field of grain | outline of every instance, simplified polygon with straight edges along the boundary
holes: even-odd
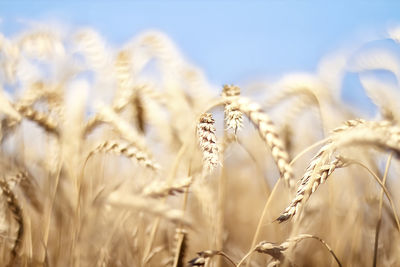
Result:
[[[225,85],[212,85],[198,67],[191,65],[167,35],[153,31],[144,32],[119,47],[113,47],[93,29],[85,28],[69,32],[39,27],[26,30],[14,36],[0,35],[0,214],[0,266],[72,266],[76,267],[137,266],[362,266],[400,266],[400,181],[397,176],[400,172],[400,126],[399,97],[400,64],[389,50],[379,49],[357,54],[357,59],[348,64],[352,51],[324,58],[315,73],[288,73],[270,83],[258,82],[236,85],[227,80]],[[345,72],[359,73],[365,93],[378,109],[374,116],[365,114],[342,100],[342,82]],[[398,80],[395,85],[373,76],[362,75],[376,70],[389,72]],[[393,29],[383,34],[395,43],[400,40],[400,30]]]

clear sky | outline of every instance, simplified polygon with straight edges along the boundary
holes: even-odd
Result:
[[[91,26],[100,32],[108,42],[117,45],[127,41],[136,34],[147,29],[159,29],[171,37],[188,60],[203,69],[210,81],[216,84],[233,83],[263,76],[275,76],[294,71],[314,71],[320,58],[328,53],[366,33],[382,32],[390,25],[400,23],[400,1],[367,0],[361,1],[308,1],[304,0],[226,1],[219,0],[211,1],[100,1],[8,1],[0,0],[0,30],[8,36],[24,27],[23,20],[56,21],[69,26]]]

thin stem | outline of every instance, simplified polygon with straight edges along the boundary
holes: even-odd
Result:
[[[247,258],[250,256],[251,256],[251,255],[255,250],[253,247],[239,262],[236,266],[237,267],[239,267],[246,259]],[[247,262],[250,262],[250,258],[249,261]]]
[[[382,219],[382,215],[383,197],[384,191],[382,187],[380,194],[379,202],[378,219],[376,227],[375,238],[374,250],[373,263],[373,267],[377,267],[377,261],[378,247],[380,228]],[[385,167],[384,175],[382,179],[382,184],[385,185],[391,160],[393,155],[393,151],[389,156]]]
[[[258,223],[255,234],[254,235],[251,246],[251,250],[249,251],[248,256],[246,253],[246,257],[249,256],[250,256],[248,262],[247,260],[246,267],[247,267],[250,265],[251,259],[251,252],[255,246],[257,242],[257,240],[259,236],[261,231],[261,227],[265,217],[271,201],[274,197],[276,191],[277,193],[277,189],[279,184],[282,179],[280,178],[275,184],[275,185],[272,190],[270,195],[267,200]],[[245,260],[246,259],[242,259],[240,263]]]
[[[309,146],[303,150],[299,153],[291,160],[290,165],[292,165],[302,156],[314,148],[323,144],[329,140],[329,138],[325,138]]]
[[[236,263],[225,253],[221,251],[217,254],[220,255],[227,259],[232,265],[236,266]]]
[[[225,159],[224,155],[225,149],[224,149],[221,154],[220,160],[222,164],[220,175],[218,179],[218,185],[217,220],[216,243],[216,250],[223,251],[223,244],[224,222],[224,204],[226,196],[226,178],[225,163]],[[225,144],[227,140],[227,133],[224,127],[222,144]],[[217,258],[216,266],[219,267],[221,266],[221,258]],[[226,118],[224,113],[224,123]]]
[[[366,169],[373,177],[379,184],[384,192],[390,203],[394,217],[395,217],[396,224],[399,232],[400,232],[400,224],[397,213],[395,208],[394,203],[390,194],[385,186],[380,180],[378,176],[366,166],[362,163],[355,160],[348,160],[348,164],[357,164]]]
[[[301,239],[297,241],[299,241],[309,238],[312,238],[317,240],[321,243],[327,248],[331,255],[332,255],[339,266],[340,267],[342,267],[342,265],[338,258],[334,252],[328,244],[321,238],[320,237],[308,234],[302,234],[301,236],[300,234]],[[296,240],[294,240],[295,241],[296,243]]]
[[[189,144],[186,141],[186,143],[182,145],[176,157],[172,168],[169,177],[167,178],[167,182],[168,186],[173,182],[174,178],[175,177],[178,170],[178,168],[182,158],[186,151]],[[161,218],[157,217],[155,220],[151,230],[150,237],[144,252],[143,257],[143,261],[147,258],[150,252],[153,245],[153,244]],[[166,197],[162,198],[162,203],[165,203],[166,199]]]

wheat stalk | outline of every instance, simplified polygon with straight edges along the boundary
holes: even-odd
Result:
[[[184,267],[184,259],[187,248],[187,233],[184,229],[178,228],[177,227],[176,232],[174,238],[176,243],[175,248],[175,253],[173,262],[172,266],[175,267]]]

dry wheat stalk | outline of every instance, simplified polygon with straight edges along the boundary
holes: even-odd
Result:
[[[175,244],[175,250],[173,263],[172,267],[184,267],[184,260],[187,247],[187,231],[181,228],[177,228],[175,234],[174,238]]]
[[[125,142],[117,140],[109,140],[103,142],[100,144],[88,154],[87,159],[94,155],[94,154],[103,152],[110,153],[114,153],[118,155],[123,155],[130,159],[135,159],[141,164],[146,167],[151,169],[156,170],[160,169],[160,165],[151,160],[149,155],[145,152],[138,149],[135,145]]]
[[[193,181],[192,177],[188,177],[174,182],[172,185],[167,185],[169,184],[165,181],[156,181],[147,186],[143,189],[142,193],[144,196],[153,197],[165,197],[169,195],[174,195],[177,193],[184,193],[185,189],[189,187]]]
[[[289,205],[285,210],[277,219],[280,222],[286,221],[295,215],[321,183],[323,183],[334,170],[343,166],[342,160],[338,158],[331,160],[329,159],[337,149],[346,145],[373,145],[393,150],[399,153],[400,149],[400,128],[391,125],[391,123],[386,121],[374,122],[366,122],[362,120],[349,120],[344,125],[334,130],[327,144],[323,146],[313,158],[301,180],[301,183],[298,188],[296,195]]]
[[[243,127],[243,122],[242,113],[234,102],[230,104],[226,105],[224,111],[226,124],[228,129],[230,129],[234,130],[235,134],[238,132],[236,131]]]
[[[280,173],[286,184],[290,188],[294,187],[293,173],[292,168],[289,163],[289,157],[281,137],[279,135],[275,125],[270,119],[267,114],[263,112],[260,106],[246,98],[241,97],[239,98],[227,98],[227,102],[230,103],[234,102],[237,106],[240,111],[244,113],[257,128],[261,137],[266,143],[270,147],[272,155],[278,167]]]
[[[215,132],[214,122],[215,122],[210,113],[205,113],[200,116],[199,121],[197,125],[197,135],[199,140],[199,144],[203,154],[203,160],[206,170],[211,171],[217,167],[219,163],[218,149],[217,142]]]
[[[13,266],[13,262],[15,261],[22,246],[22,242],[24,231],[24,222],[22,209],[15,195],[11,189],[10,188],[8,184],[4,179],[0,179],[0,187],[3,193],[7,203],[8,207],[13,215],[14,218],[18,224],[18,229],[17,234],[11,253],[12,257],[10,261],[10,266]]]
[[[105,248],[101,248],[99,256],[97,262],[96,267],[107,267],[108,261],[109,263],[110,256],[108,250]]]

